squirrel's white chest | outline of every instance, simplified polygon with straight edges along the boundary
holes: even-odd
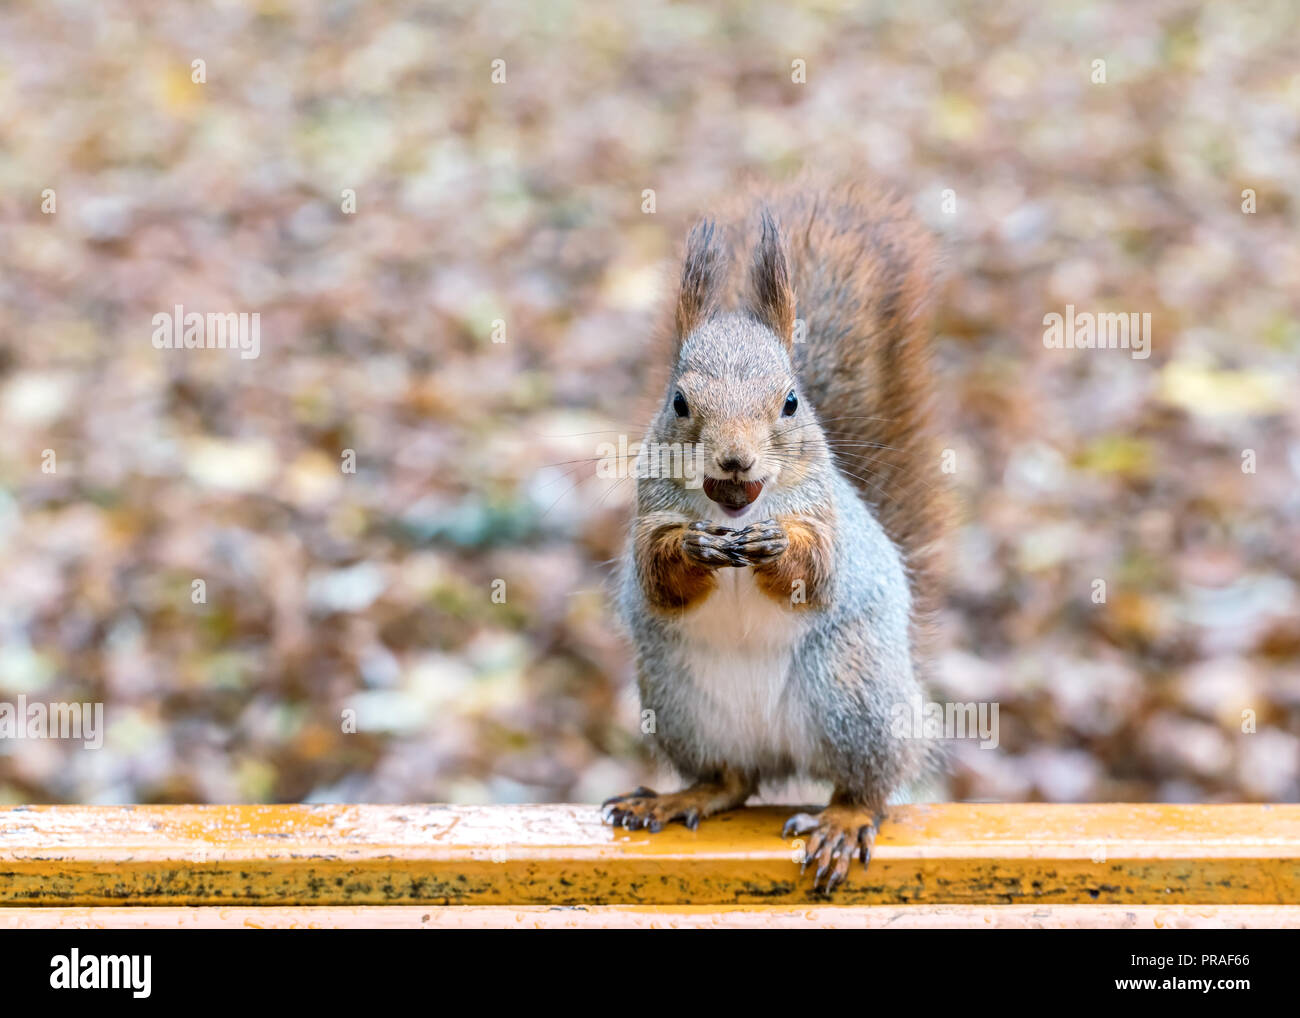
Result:
[[[758,589],[750,568],[719,570],[717,589],[679,621],[684,663],[690,678],[688,695],[693,696],[692,716],[698,720],[700,730],[731,765],[762,769],[774,759],[787,758],[797,762],[807,758],[811,743],[804,707],[791,685],[791,671],[795,650],[805,631],[805,621]]]

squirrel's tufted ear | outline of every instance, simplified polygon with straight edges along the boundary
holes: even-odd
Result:
[[[777,225],[770,212],[765,207],[761,213],[760,239],[755,250],[751,276],[753,309],[758,318],[776,333],[788,350],[792,350],[796,310],[796,298],[790,279],[786,252]]]
[[[723,251],[715,236],[715,224],[710,220],[701,220],[695,224],[688,237],[675,319],[676,342],[678,350],[684,340],[717,309],[720,288],[725,271]]]

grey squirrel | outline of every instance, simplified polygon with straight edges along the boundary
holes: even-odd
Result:
[[[690,783],[683,791],[663,795],[644,788],[606,801],[602,812],[608,823],[653,831],[674,820],[693,828],[705,817],[742,806],[765,783],[800,777],[830,781],[835,791],[821,812],[791,816],[783,835],[809,835],[804,864],[815,863],[813,888],[828,893],[845,879],[855,854],[866,864],[889,795],[927,772],[937,759],[925,740],[899,738],[889,725],[897,707],[920,695],[946,501],[936,488],[938,457],[933,445],[927,309],[934,289],[931,239],[900,202],[861,186],[795,187],[741,196],[718,220],[701,220],[689,234],[671,332],[670,378],[646,443],[683,443],[703,450],[704,485],[693,488],[681,477],[639,477],[635,514],[618,581],[620,615],[631,634],[643,709],[655,712],[655,746]]]

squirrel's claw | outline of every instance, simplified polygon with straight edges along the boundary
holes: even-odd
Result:
[[[815,829],[819,823],[817,817],[808,813],[799,813],[792,816],[786,821],[782,831],[782,837],[787,838],[792,836],[805,834]]]
[[[611,797],[602,803],[602,820],[615,826],[621,825],[631,830],[630,822],[633,814],[619,808],[619,804],[633,799],[650,798],[655,798],[657,794],[652,790],[640,785],[635,791],[621,795]]]

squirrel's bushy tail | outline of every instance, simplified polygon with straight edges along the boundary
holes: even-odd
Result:
[[[765,205],[775,216],[789,254],[797,318],[804,328],[803,341],[795,344],[795,360],[802,387],[815,408],[841,471],[854,483],[904,557],[919,617],[934,609],[938,570],[938,544],[949,514],[933,430],[934,414],[929,337],[931,305],[936,283],[932,239],[903,202],[861,185],[821,188],[800,184],[750,202],[741,228],[729,231],[734,260],[745,261],[743,251],[752,249],[759,219],[755,204]]]

